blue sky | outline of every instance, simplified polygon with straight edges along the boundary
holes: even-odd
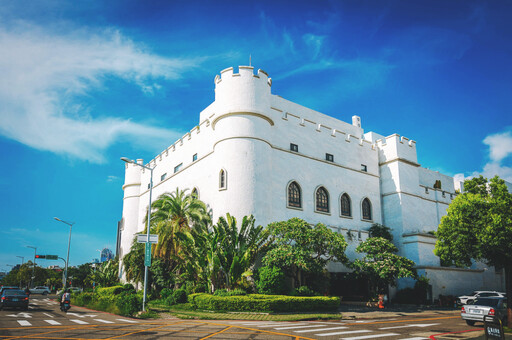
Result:
[[[416,140],[419,160],[422,165],[450,175],[500,175],[512,182],[512,63],[512,25],[509,19],[512,3],[507,1],[212,1],[0,1],[0,148],[3,165],[0,169],[0,188],[2,195],[0,230],[0,271],[20,262],[16,255],[32,258],[33,250],[24,246],[38,246],[38,253],[66,255],[69,228],[52,217],[75,222],[71,244],[70,265],[76,265],[98,258],[101,247],[115,248],[117,223],[122,212],[124,164],[118,159],[122,156],[149,160],[198,123],[199,112],[214,100],[214,76],[228,66],[248,65],[251,54],[252,65],[268,72],[273,79],[272,93],[348,122],[354,114],[361,116],[364,129],[386,135],[397,133]],[[42,265],[57,264],[46,260]]]

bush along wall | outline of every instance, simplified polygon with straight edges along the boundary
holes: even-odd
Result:
[[[202,310],[225,311],[240,311],[263,312],[312,312],[335,311],[338,307],[341,300],[337,297],[312,297],[294,296],[272,295],[251,294],[239,296],[218,296],[202,293],[188,295],[188,302],[196,309]]]
[[[118,286],[102,288],[98,288],[95,293],[86,292],[72,295],[71,299],[71,303],[78,306],[81,306],[96,310],[104,311],[125,316],[132,316],[142,309],[142,299],[140,295],[136,293],[134,289],[125,285],[126,286]]]

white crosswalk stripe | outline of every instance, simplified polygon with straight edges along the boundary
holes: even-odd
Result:
[[[90,323],[80,320],[75,319],[71,319],[69,320],[78,324],[88,324]]]
[[[18,323],[22,326],[30,326],[33,325],[29,322],[25,320],[17,320]]]
[[[295,329],[306,328],[323,327],[327,325],[306,325],[304,326],[293,326],[283,327],[273,328],[276,330],[286,330]]]
[[[137,321],[125,319],[117,319],[115,320],[131,323],[138,323]]]
[[[113,323],[115,322],[101,319],[95,319],[93,320],[98,321],[104,323]]]
[[[349,331],[337,332],[318,334],[314,334],[317,336],[324,336],[341,335],[350,334],[363,333],[372,332],[369,330],[357,330],[353,331]]]
[[[439,325],[439,323],[434,323],[430,324],[418,324],[402,325],[398,326],[386,327],[379,328],[379,330],[394,329],[401,328],[418,327],[428,327],[436,325]]]
[[[381,338],[386,337],[400,335],[397,333],[387,333],[385,334],[376,334],[361,336],[352,337],[342,338],[340,339],[347,340],[358,340],[376,338]]]
[[[430,338],[422,337],[412,337],[410,338],[404,338],[399,340],[427,340]]]
[[[286,323],[278,324],[274,323],[272,324],[264,325],[260,325],[257,327],[263,328],[267,328],[279,326],[283,326],[290,325],[299,326],[308,325],[305,323]]]
[[[302,330],[296,331],[294,332],[300,333],[313,332],[324,331],[337,330],[342,329],[346,329],[349,327],[343,326],[337,326],[339,327],[334,327],[319,329],[314,329]]]
[[[54,320],[43,320],[46,322],[52,325],[61,325],[61,323]]]

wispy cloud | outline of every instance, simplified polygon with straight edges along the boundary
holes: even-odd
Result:
[[[107,178],[107,182],[113,182],[119,180],[119,177],[118,176],[110,175]]]
[[[129,142],[145,140],[148,145],[171,140],[180,136],[180,132],[160,127],[152,126],[126,119],[110,117],[104,112],[93,112],[79,100],[81,96],[89,95],[92,90],[102,89],[106,80],[116,78],[138,85],[143,92],[149,95],[161,89],[161,82],[179,79],[183,72],[195,67],[199,60],[165,58],[146,51],[144,47],[123,36],[119,31],[111,29],[92,31],[86,29],[72,30],[64,34],[56,34],[38,26],[22,23],[13,29],[0,28],[0,45],[2,49],[0,56],[0,70],[3,78],[0,84],[0,134],[6,137],[40,150],[45,150],[99,163],[104,161],[104,151],[115,142],[122,140]]]

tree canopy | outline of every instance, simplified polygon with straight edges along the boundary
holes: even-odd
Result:
[[[490,265],[505,269],[506,285],[508,300],[508,306],[511,306],[512,279],[512,196],[503,180],[497,176],[488,181],[484,176],[464,181],[464,192],[454,199],[447,210],[447,215],[443,217],[436,233],[437,240],[434,252],[445,263],[462,267],[472,266],[473,260],[482,261]],[[512,311],[509,307],[508,314],[509,325],[512,324]]]

